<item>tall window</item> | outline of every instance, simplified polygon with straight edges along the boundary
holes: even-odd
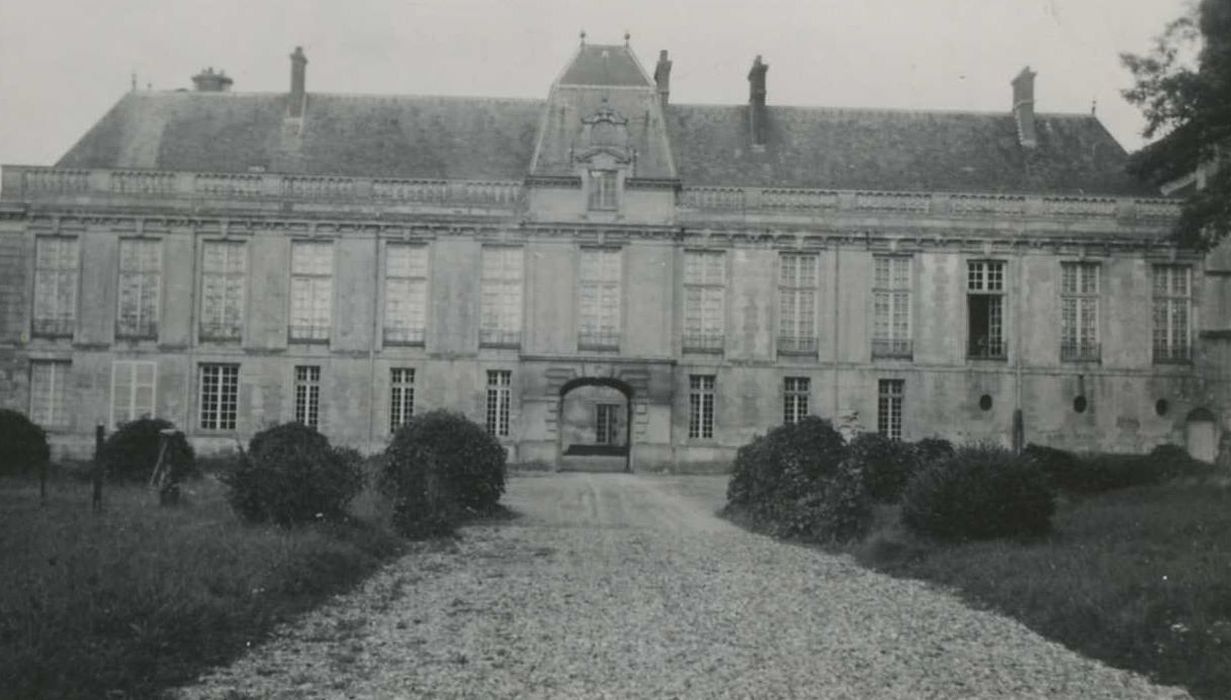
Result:
[[[117,335],[126,338],[156,338],[158,330],[158,312],[161,271],[161,241],[154,239],[121,239],[119,246],[119,281]]]
[[[618,182],[616,170],[591,170],[590,175],[589,210],[615,210],[618,205]]]
[[[877,427],[879,433],[893,440],[900,440],[902,436],[902,413],[904,393],[904,380],[898,379],[879,379]]]
[[[331,322],[333,258],[333,246],[331,242],[293,241],[292,249],[290,339],[301,341],[326,341],[329,337]]]
[[[596,444],[615,445],[620,444],[619,423],[619,412],[621,408],[620,404],[612,403],[600,403],[595,405],[596,411]]]
[[[1153,270],[1153,355],[1155,363],[1186,362],[1190,360],[1191,276],[1191,267],[1183,265],[1154,265]]]
[[[424,342],[427,298],[427,246],[389,243],[386,248],[385,299],[384,318],[384,341],[388,344],[419,344]]]
[[[319,366],[295,366],[295,421],[303,424],[309,427],[316,428],[319,423],[320,395],[320,381],[321,371]]]
[[[912,283],[911,274],[912,258],[905,256],[874,256],[874,280],[873,284],[874,312],[872,357],[887,357],[912,358],[911,312],[910,308]]]
[[[724,341],[725,254],[721,251],[686,251],[685,256],[684,285],[684,307],[683,349],[687,351],[722,352]]]
[[[1061,299],[1061,360],[1068,361],[1098,360],[1100,356],[1098,325],[1100,280],[1100,266],[1096,263],[1066,262],[1061,264],[1062,272]]]
[[[45,428],[67,427],[69,423],[68,406],[65,401],[70,373],[71,365],[68,361],[54,361],[32,360],[30,372],[30,401],[29,416],[31,421]]]
[[[111,425],[116,426],[134,420],[155,415],[155,405],[157,364],[152,361],[113,361],[112,384]]]
[[[523,279],[523,249],[515,247],[483,247],[482,252],[480,341],[480,345],[502,347],[519,347],[521,340]]]
[[[241,339],[247,270],[247,255],[243,241],[206,241],[203,246],[201,315],[199,333],[202,340],[236,340]]]
[[[78,238],[37,237],[33,324],[33,334],[45,337],[73,336],[76,315],[79,265]]]
[[[415,387],[414,388],[415,370],[411,368],[391,368],[390,399],[390,431],[394,432],[401,426],[410,421],[414,413]]]
[[[794,424],[809,414],[810,379],[805,377],[786,377],[784,381],[784,413],[783,420],[784,424]]]
[[[714,401],[715,375],[690,375],[689,380],[690,395],[689,420],[689,438],[711,439],[714,435]]]
[[[968,263],[968,355],[973,358],[1002,359],[1006,358],[1006,345],[1003,334],[1004,287],[1005,265],[1004,261],[973,261]]]
[[[618,349],[620,340],[621,312],[621,265],[622,251],[618,249],[598,249],[582,248],[580,255],[580,309],[579,346],[583,349]]]
[[[219,430],[232,431],[236,429],[237,417],[239,364],[216,364],[208,363],[200,365],[200,428],[204,430]]]
[[[497,436],[509,436],[510,424],[511,394],[511,370],[488,370],[487,375],[486,425],[488,432]]]
[[[814,354],[817,348],[816,319],[817,255],[795,253],[780,255],[778,351],[786,353]]]

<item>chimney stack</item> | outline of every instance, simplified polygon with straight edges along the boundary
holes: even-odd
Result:
[[[1035,121],[1034,98],[1034,79],[1036,75],[1027,65],[1011,82],[1013,89],[1013,106],[1012,110],[1015,118],[1020,145],[1026,148],[1034,148],[1038,145]]]
[[[670,88],[670,74],[672,66],[672,61],[668,58],[668,50],[662,49],[654,73],[654,78],[660,98],[662,107],[665,112],[668,103]]]
[[[289,101],[290,117],[302,117],[306,95],[305,87],[306,77],[306,65],[308,61],[301,47],[297,46],[290,56],[292,65],[291,70],[291,87]]]
[[[757,55],[748,76],[750,87],[749,109],[751,130],[754,146],[763,146],[765,142],[766,108],[766,73],[769,66],[762,61],[761,55]]]
[[[196,91],[205,92],[223,92],[228,91],[233,83],[232,79],[226,75],[224,71],[220,70],[215,72],[212,67],[203,70],[192,78]],[[133,79],[135,87],[135,73]]]

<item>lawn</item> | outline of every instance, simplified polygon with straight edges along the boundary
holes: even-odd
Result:
[[[243,525],[227,506],[222,486],[210,476],[186,485],[183,504],[174,508],[159,508],[156,495],[141,487],[107,485],[103,514],[90,512],[90,485],[66,479],[50,484],[47,505],[40,505],[38,483],[0,478],[0,680],[0,697],[58,698],[148,697],[165,688],[187,682],[207,667],[226,662],[269,633],[276,624],[355,584],[403,549],[400,540],[378,525],[372,512],[346,522],[320,523],[293,531]]]
[[[1033,542],[998,541],[955,545],[932,544],[909,536],[896,523],[896,508],[887,507],[878,512],[878,530],[863,543],[850,549],[863,564],[896,576],[922,579],[951,587],[976,605],[991,607],[1017,619],[1038,632],[1088,656],[1149,675],[1162,683],[1183,685],[1202,698],[1231,698],[1231,489],[1224,481],[1135,487],[1084,498],[1062,499],[1053,522],[1055,533],[1045,540]]]

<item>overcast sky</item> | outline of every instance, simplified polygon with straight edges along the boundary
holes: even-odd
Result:
[[[741,103],[747,100],[747,69],[757,53],[768,63],[768,102],[775,104],[997,111],[1010,109],[1010,80],[1025,64],[1037,71],[1036,106],[1044,112],[1089,112],[1095,99],[1099,118],[1128,150],[1141,146],[1141,115],[1118,95],[1131,81],[1117,54],[1141,51],[1190,0],[619,0],[84,0],[0,0],[0,164],[52,164],[129,89],[134,70],[141,90],[190,88],[190,76],[206,66],[225,69],[239,91],[286,91],[289,84],[289,52],[301,44],[309,59],[308,92],[475,95],[542,98],[576,48],[583,27],[592,43],[620,43],[628,30],[632,46],[650,73],[660,48],[669,50],[673,59],[672,102]]]

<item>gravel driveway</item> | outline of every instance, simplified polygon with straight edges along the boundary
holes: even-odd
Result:
[[[424,548],[388,566],[356,591],[308,614],[236,663],[181,691],[182,698],[415,698],[420,697],[535,698],[814,697],[828,698],[1021,697],[1115,698],[1188,697],[1183,691],[1152,685],[1141,677],[1088,660],[996,614],[972,610],[953,597],[920,584],[871,573],[842,558],[748,534],[713,516],[724,495],[726,478],[589,474],[513,477],[505,502],[523,516],[502,524],[467,527],[458,543]]]

